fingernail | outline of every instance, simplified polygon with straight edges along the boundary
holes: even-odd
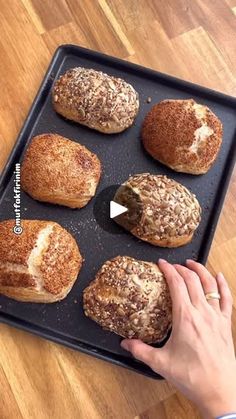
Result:
[[[128,351],[129,351],[129,345],[127,341],[128,340],[122,340],[120,344],[122,348]]]
[[[192,262],[192,260],[190,259],[186,259],[186,263]]]
[[[158,261],[160,263],[166,263],[168,262],[164,259],[159,258]]]
[[[224,278],[224,276],[222,272],[220,272],[216,275],[219,276],[217,277]]]

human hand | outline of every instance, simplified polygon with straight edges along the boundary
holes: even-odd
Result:
[[[214,418],[218,416],[236,411],[236,362],[231,327],[232,297],[226,281],[223,274],[218,274],[216,280],[203,265],[189,260],[186,267],[179,265],[172,265],[165,261],[159,260],[159,267],[165,276],[169,287],[172,300],[172,332],[168,341],[163,348],[154,348],[136,339],[126,339],[122,341],[121,346],[132,353],[134,357],[144,362],[178,388],[184,395],[195,403],[206,418]],[[221,300],[215,299],[207,300],[205,294],[218,291],[221,296]]]

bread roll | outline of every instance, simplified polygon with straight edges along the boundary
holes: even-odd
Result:
[[[130,203],[126,191],[130,190],[135,192],[137,198],[141,203],[141,213],[135,226],[129,230],[133,235],[156,246],[167,247],[176,247],[184,245],[191,241],[194,233],[199,224],[201,216],[201,208],[195,196],[185,187],[179,183],[162,175],[154,175],[146,173],[132,176],[118,189],[114,197],[114,201],[128,208],[132,208],[133,202]],[[127,229],[127,219],[132,216],[132,209],[113,220]]]
[[[123,132],[126,128],[132,125],[139,109],[139,101],[138,94],[131,85],[120,78],[114,77],[93,69],[78,67],[69,70],[64,74],[55,82],[53,90],[53,105],[56,112],[69,119],[91,128],[107,134]]]
[[[33,138],[26,152],[21,168],[21,183],[22,189],[35,199],[55,204],[65,205],[71,208],[82,208],[88,203],[95,194],[101,175],[101,165],[98,157],[82,145],[56,134],[42,134]]]
[[[21,220],[21,226],[23,229],[22,235],[16,235],[13,231],[15,220],[0,221],[0,293],[6,296],[20,301],[42,303],[51,303],[61,300],[66,297],[75,282],[82,265],[82,258],[76,242],[69,232],[68,232],[57,223],[48,221],[28,220]]]
[[[109,261],[105,262],[97,274],[95,278],[84,291],[83,298],[85,314],[104,328],[126,338],[138,338],[147,343],[156,343],[161,341],[166,337],[171,326],[171,301],[168,287],[163,275],[156,264],[137,260],[127,256],[119,256]]]
[[[217,117],[208,107],[197,103],[192,99],[187,100],[165,100],[153,106],[145,118],[142,129],[142,138],[144,146],[148,153],[157,160],[173,169],[173,170],[197,175],[206,173],[210,168],[215,160],[219,151],[222,141],[222,136],[223,130],[221,121]]]

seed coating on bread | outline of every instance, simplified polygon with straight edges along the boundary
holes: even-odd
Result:
[[[64,74],[55,82],[53,90],[53,105],[56,112],[69,119],[104,133],[117,133],[122,131],[132,125],[139,109],[139,99],[138,94],[132,86],[121,78],[117,78],[96,70],[86,68],[78,67],[69,70]]]
[[[131,176],[117,191],[114,198],[114,201],[129,208],[130,204],[126,200],[126,196],[121,193],[127,189],[131,189],[138,197],[142,206],[142,212],[137,225],[129,231],[137,237],[152,244],[163,247],[176,247],[187,244],[192,239],[194,232],[198,226],[201,218],[201,208],[194,194],[181,184],[172,179],[162,175],[154,175],[147,173]],[[114,221],[125,227],[125,223],[121,222],[131,215],[128,211]]]
[[[36,200],[67,206],[71,208],[82,208],[88,203],[95,194],[101,175],[101,164],[97,156],[88,150],[85,146],[56,134],[42,134],[33,138],[25,154],[21,168],[21,185],[23,190]]]
[[[153,106],[145,118],[142,127],[142,138],[143,144],[148,153],[157,160],[176,171],[194,174],[202,174],[207,172],[214,162],[218,154],[222,141],[223,130],[221,121],[217,117],[208,107],[197,103],[192,99],[187,100],[165,100]]]
[[[69,232],[63,228],[57,223],[48,221],[34,220],[22,220],[21,224],[23,231],[21,235],[16,235],[13,231],[15,220],[7,220],[0,223],[0,293],[17,300],[22,301],[49,303],[61,300],[66,297],[75,282],[82,265],[82,258],[76,242]]]
[[[84,291],[83,297],[85,314],[104,328],[126,338],[138,338],[148,343],[156,343],[161,341],[166,337],[171,326],[171,301],[168,287],[164,277],[156,264],[142,261],[126,256],[117,256],[117,257],[104,263],[95,278]]]

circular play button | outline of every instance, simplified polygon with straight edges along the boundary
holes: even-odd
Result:
[[[122,214],[128,211],[128,208],[124,207],[124,206],[119,204],[114,201],[110,201],[110,218],[114,218],[121,215]]]
[[[127,209],[127,211],[124,211],[114,218],[117,223],[129,231],[136,227],[139,223],[142,216],[143,207],[142,202],[138,193],[134,189],[129,186],[125,185],[121,185],[117,190],[114,197],[114,201],[121,206]]]
[[[96,221],[102,229],[112,234],[120,234],[126,230],[130,230],[136,226],[139,222],[142,214],[142,205],[139,196],[132,188],[122,185],[111,185],[100,192],[95,199],[93,211]],[[123,230],[120,226],[125,228]]]

